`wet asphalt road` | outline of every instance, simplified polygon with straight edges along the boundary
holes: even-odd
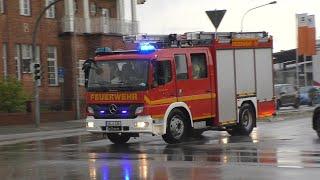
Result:
[[[230,137],[227,133],[210,131],[205,133],[201,139],[193,139],[185,143],[177,145],[168,145],[162,141],[161,137],[154,137],[147,135],[131,140],[129,144],[124,146],[113,145],[107,140],[100,136],[86,135],[52,139],[0,146],[0,179],[120,179],[128,180],[133,179],[243,179],[318,179],[320,174],[320,141],[311,127],[311,118],[281,121],[273,122],[260,122],[250,137]]]

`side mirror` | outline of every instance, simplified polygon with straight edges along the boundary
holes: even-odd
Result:
[[[85,86],[87,89],[88,85],[88,80],[91,67],[91,66],[94,62],[94,60],[92,59],[88,59],[83,63],[82,68],[83,72],[84,70],[85,82]]]
[[[287,93],[283,91],[279,93],[281,94],[279,95],[285,95]]]

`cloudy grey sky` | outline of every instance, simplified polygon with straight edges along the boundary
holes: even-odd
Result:
[[[182,33],[190,31],[214,31],[213,26],[205,14],[205,10],[223,9],[227,10],[226,14],[219,27],[219,31],[240,31],[241,21],[242,15],[249,9],[256,6],[270,2],[271,0],[148,0],[145,4],[137,6],[138,19],[140,22],[140,32],[152,34],[175,33]],[[266,31],[274,37],[274,51],[286,50],[296,47],[296,24],[295,13],[302,13],[315,14],[316,18],[316,27],[320,29],[318,18],[320,18],[320,0],[277,0],[278,4],[266,6],[252,11],[244,18],[244,31]],[[320,34],[317,32],[317,37],[320,38]]]

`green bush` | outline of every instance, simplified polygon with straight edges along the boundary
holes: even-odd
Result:
[[[26,103],[29,99],[24,90],[21,83],[17,80],[12,78],[8,78],[7,80],[0,80],[0,111],[5,112],[14,112],[25,111],[26,109]]]

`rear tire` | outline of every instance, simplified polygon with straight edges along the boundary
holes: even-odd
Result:
[[[277,100],[276,105],[276,110],[279,110],[281,106],[281,104],[280,100]]]
[[[314,100],[312,98],[310,102],[309,101],[309,106],[313,107],[315,104]]]
[[[186,138],[189,130],[189,125],[187,116],[181,111],[179,109],[175,109],[170,112],[170,113],[167,120],[166,134],[162,135],[163,140],[168,143],[170,144],[174,144],[183,142]]]
[[[296,102],[293,107],[296,109],[298,109],[300,105],[300,104],[299,100],[296,100]]]
[[[250,104],[246,103],[242,105],[239,112],[239,123],[235,126],[232,128],[227,130],[227,131],[231,136],[235,136],[242,135],[249,136],[252,131],[256,122],[256,115],[254,109]]]
[[[109,140],[115,144],[124,144],[128,142],[130,138],[130,135],[128,134],[120,133],[122,134],[114,133],[108,133],[107,136]]]

